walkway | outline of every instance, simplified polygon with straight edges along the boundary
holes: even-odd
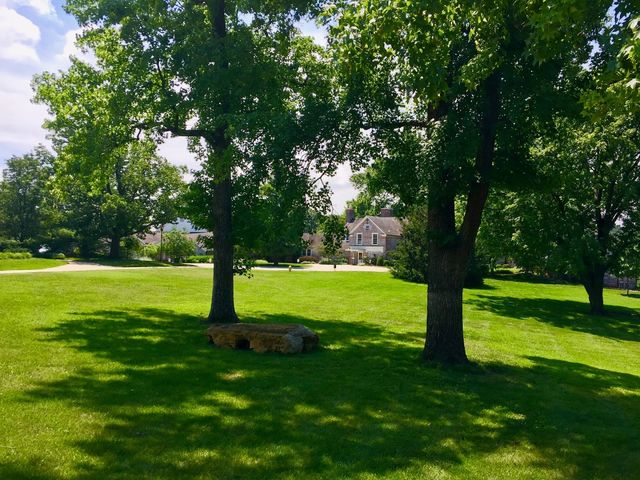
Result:
[[[178,268],[193,267],[211,269],[212,264],[187,264],[183,266],[169,267],[128,267],[103,265],[96,263],[76,261],[72,261],[64,265],[45,269],[25,270],[8,270],[0,271],[0,275],[7,274],[53,273],[64,272],[100,271],[107,270],[128,270],[158,268]],[[371,266],[337,265],[336,272],[371,272],[386,273],[390,270],[385,267]],[[310,264],[303,267],[292,268],[292,272],[334,272],[333,265]],[[287,271],[288,267],[284,266],[278,267],[258,266],[253,269],[258,270]]]

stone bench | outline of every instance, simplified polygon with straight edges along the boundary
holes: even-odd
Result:
[[[251,350],[258,352],[278,352],[288,354],[307,352],[314,350],[319,342],[319,336],[301,324],[269,324],[235,323],[232,324],[214,324],[207,329],[206,333],[211,343],[218,347],[225,348]]]

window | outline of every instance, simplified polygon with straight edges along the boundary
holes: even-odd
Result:
[[[358,245],[362,245],[362,233],[357,233],[356,240],[356,244]]]
[[[365,221],[365,231],[369,231],[370,229],[369,219],[367,218]]]
[[[372,236],[372,245],[378,245],[378,233],[373,233]]]
[[[306,256],[312,256],[312,251],[309,247],[306,251]]]

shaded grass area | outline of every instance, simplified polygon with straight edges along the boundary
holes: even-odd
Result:
[[[0,271],[15,270],[32,270],[45,269],[64,265],[66,262],[62,260],[39,258],[29,258],[25,259],[0,259]]]
[[[298,263],[292,262],[281,262],[277,263],[270,262],[266,260],[257,260],[253,263],[255,267],[265,268],[284,269],[288,269],[288,267],[292,267],[294,269],[299,269],[304,268],[309,266],[309,264]]]
[[[109,266],[122,267],[163,267],[170,266],[173,264],[154,260],[124,259],[116,259],[105,257],[94,257],[96,258],[80,259],[75,260],[79,262],[86,262]]]
[[[489,289],[466,292],[465,316],[469,355],[476,363],[468,368],[452,370],[421,366],[417,361],[423,342],[425,287],[395,280],[385,274],[357,272],[321,273],[256,272],[253,279],[238,279],[238,311],[246,321],[302,323],[319,332],[323,348],[315,354],[290,357],[211,348],[203,334],[210,285],[209,272],[195,269],[58,274],[41,277],[0,279],[0,363],[4,377],[0,387],[0,478],[125,478],[257,478],[348,478],[595,479],[634,478],[640,470],[640,339],[636,331],[639,300],[608,292],[607,301],[618,308],[602,325],[596,325],[578,288],[489,280]]]

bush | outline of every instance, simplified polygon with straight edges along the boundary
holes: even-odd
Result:
[[[379,266],[385,266],[385,258],[382,256],[378,256],[376,259],[376,265]]]
[[[159,259],[160,249],[160,244],[146,244],[142,246],[139,252],[139,256],[154,259]]]
[[[464,284],[465,288],[478,288],[484,286],[484,278],[489,272],[489,262],[482,256],[473,253],[471,257]]]
[[[194,255],[197,247],[195,242],[188,237],[185,232],[177,230],[172,230],[164,234],[164,254],[171,259],[171,262],[178,263],[187,257]]]
[[[77,249],[77,242],[78,240],[74,231],[66,228],[59,228],[51,232],[48,237],[43,239],[43,243],[45,244],[49,251],[58,252],[62,252],[66,254],[73,254],[76,247]]]
[[[11,259],[27,259],[32,258],[32,256],[30,252],[4,252],[0,253],[0,260]]]
[[[188,256],[185,260],[186,263],[212,263],[213,259],[212,256],[204,255],[191,255],[193,256]]]
[[[125,237],[121,243],[122,247],[122,253],[123,258],[135,258],[139,256],[144,246],[141,240],[137,237],[133,236]]]
[[[8,239],[4,238],[0,238],[0,252],[27,252],[30,250],[24,247],[18,240]]]
[[[54,259],[66,259],[66,255],[63,253],[59,252],[47,251],[48,252],[43,252],[38,254],[37,256],[41,258]]]
[[[298,260],[299,263],[318,263],[320,259],[316,256],[300,256]]]
[[[334,265],[334,264],[338,265],[342,265],[347,264],[347,259],[343,257],[338,257],[334,258],[325,258],[321,259],[319,263],[325,265]]]

